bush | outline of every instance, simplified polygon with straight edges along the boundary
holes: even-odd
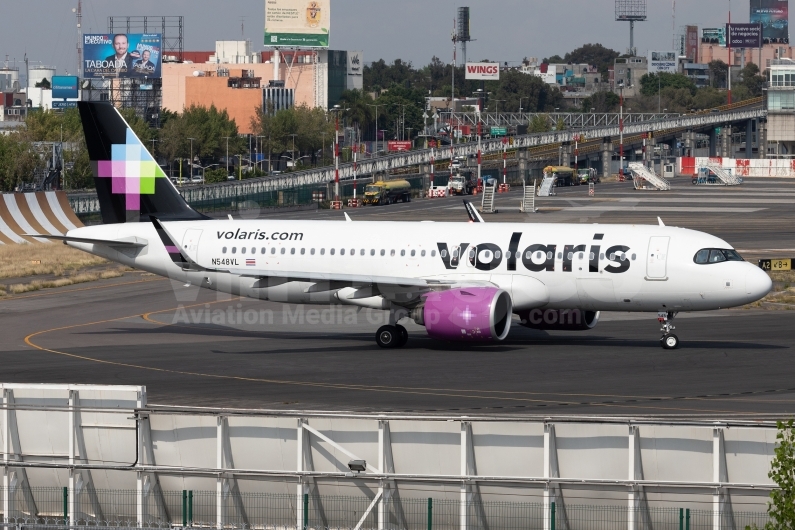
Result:
[[[225,169],[216,169],[214,170],[206,171],[205,176],[205,183],[216,183],[225,182],[227,179],[227,173]]]

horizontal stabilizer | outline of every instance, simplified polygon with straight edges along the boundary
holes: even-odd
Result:
[[[468,200],[464,199],[463,202],[470,220],[470,222],[479,222],[483,224],[484,220],[480,214],[475,208]]]
[[[144,239],[136,237],[129,237],[116,240],[107,240],[91,238],[74,237],[66,235],[51,235],[29,234],[23,234],[24,236],[29,237],[43,238],[79,243],[98,244],[115,247],[141,248],[148,245],[148,241]]]

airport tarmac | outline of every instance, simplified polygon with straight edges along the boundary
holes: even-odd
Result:
[[[281,304],[238,299],[134,271],[120,278],[0,298],[4,337],[0,347],[3,382],[146,384],[150,403],[226,407],[450,413],[652,415],[698,416],[783,415],[795,412],[795,365],[793,313],[787,310],[740,309],[680,315],[675,322],[683,346],[675,351],[660,349],[658,324],[654,314],[606,313],[597,328],[586,332],[541,332],[514,326],[507,341],[488,345],[451,344],[430,340],[420,326],[410,324],[408,346],[399,350],[382,350],[375,345],[373,334],[384,318],[384,312]],[[667,224],[708,231],[731,242],[748,257],[791,257],[795,252],[794,181],[750,178],[739,188],[697,187],[676,178],[672,192],[634,191],[629,183],[597,184],[596,197],[588,198],[586,186],[561,189],[556,197],[538,199],[539,214],[524,214],[518,211],[519,192],[498,195],[498,214],[486,216],[486,222],[656,223],[659,215]],[[346,211],[355,219],[462,221],[467,218],[458,198],[446,198]],[[262,211],[260,218],[341,219],[340,211]]]

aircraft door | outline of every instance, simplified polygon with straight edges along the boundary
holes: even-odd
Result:
[[[200,229],[189,229],[184,233],[182,244],[183,250],[191,260],[198,262],[198,253],[199,243],[202,232]]]
[[[650,237],[647,255],[647,269],[646,278],[652,280],[663,280],[667,279],[667,259],[670,237],[656,236]]]

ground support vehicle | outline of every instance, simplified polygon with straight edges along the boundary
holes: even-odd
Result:
[[[362,202],[366,205],[378,205],[391,204],[397,202],[410,202],[411,198],[411,187],[409,182],[405,180],[394,180],[392,181],[380,181],[366,186],[365,191],[365,196]]]

